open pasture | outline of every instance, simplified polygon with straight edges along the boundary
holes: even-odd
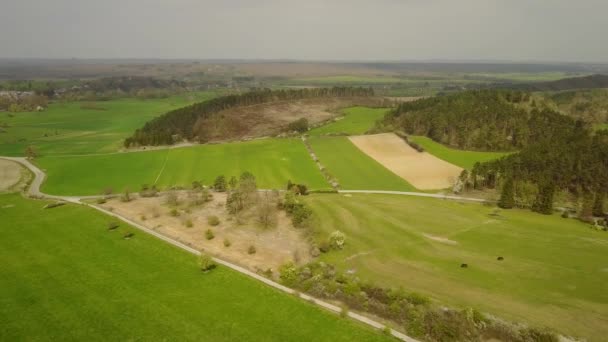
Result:
[[[315,153],[331,175],[337,179],[342,189],[351,190],[384,190],[407,191],[413,191],[416,189],[405,180],[390,171],[373,159],[362,152],[346,137],[341,136],[339,137],[313,137],[309,138],[309,142]]]
[[[120,341],[135,340],[158,341],[239,341],[252,340],[275,341],[389,341],[388,337],[271,288],[225,267],[220,267],[204,275],[199,269],[194,256],[122,223],[116,230],[108,231],[109,217],[83,206],[67,205],[51,209],[42,209],[45,202],[25,199],[19,195],[1,195],[0,200],[0,259],[3,263],[0,279],[0,340],[63,341]],[[122,238],[126,232],[135,232],[131,239]]]
[[[31,146],[41,155],[68,154],[88,154],[112,152],[119,150],[122,146],[123,140],[149,120],[167,111],[193,103],[211,98],[215,94],[210,92],[203,92],[170,97],[162,99],[118,99],[109,101],[52,103],[46,111],[36,112],[10,113],[6,112],[0,113],[0,127],[5,127],[0,130],[0,155],[11,156],[23,156],[27,147]]]
[[[497,159],[509,154],[510,153],[498,152],[489,152],[467,151],[450,148],[438,143],[427,137],[423,136],[408,136],[408,139],[424,148],[424,150],[438,158],[468,170],[472,169],[475,163],[479,162],[481,163]]]
[[[396,135],[392,133],[357,136],[349,137],[350,141],[363,152],[397,175],[401,177],[418,189],[427,190],[441,189],[450,187],[461,173],[462,169],[443,160],[437,158],[430,154],[416,151],[400,138]]]
[[[365,133],[374,126],[375,122],[383,118],[389,109],[382,108],[356,107],[352,107],[341,110],[344,116],[332,122],[320,127],[315,128],[309,131],[309,135],[316,136],[328,134],[339,134],[356,135]]]
[[[524,210],[500,210],[479,204],[395,195],[350,194],[346,195],[316,194],[306,198],[318,218],[316,227],[321,240],[326,239],[331,232],[339,230],[346,234],[346,244],[344,250],[323,254],[322,260],[337,265],[342,271],[351,270],[362,279],[386,286],[418,292],[455,307],[472,307],[508,320],[530,323],[539,327],[547,326],[561,332],[595,341],[603,341],[608,333],[608,292],[604,289],[608,279],[608,233],[595,230],[577,220],[561,218],[557,215],[547,216]],[[469,268],[461,268],[461,263],[467,263]]]
[[[193,181],[199,181],[209,186],[218,175],[238,177],[243,171],[248,171],[256,176],[258,187],[284,189],[288,180],[306,184],[313,189],[330,188],[308,154],[302,142],[297,139],[262,139],[253,141],[206,145],[142,152],[133,152],[86,156],[46,156],[36,160],[37,165],[46,172],[48,177],[42,188],[43,192],[52,194],[73,195],[100,194],[105,188],[110,188],[116,192],[121,192],[128,188],[132,191],[138,191],[143,184],[151,185],[155,184],[161,188],[176,186],[189,187]]]

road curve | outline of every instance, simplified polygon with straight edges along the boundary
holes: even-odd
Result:
[[[4,157],[0,156],[0,159],[5,159],[17,162],[29,169],[34,174],[34,178],[31,183],[27,191],[28,195],[42,198],[60,200],[82,205],[95,209],[109,216],[114,217],[144,232],[154,236],[172,245],[182,249],[194,255],[200,255],[201,252],[181,242],[159,233],[133,221],[128,218],[95,205],[90,204],[82,201],[84,199],[96,198],[100,196],[64,196],[48,195],[41,192],[39,188],[46,177],[45,173],[25,158],[17,157]],[[218,258],[214,257],[215,262],[262,282],[269,286],[292,295],[296,295],[303,299],[313,303],[321,307],[336,313],[340,313],[343,310],[337,306],[327,302],[299,292],[271,280],[249,270],[237,265]],[[386,325],[354,312],[348,312],[348,316],[353,319],[377,329],[385,329]],[[391,335],[400,340],[408,342],[419,342],[419,341],[398,331],[391,329]]]

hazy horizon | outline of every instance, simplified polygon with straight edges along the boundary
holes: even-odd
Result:
[[[604,17],[608,10],[608,1],[585,0],[575,3],[565,0],[544,1],[508,0],[465,0],[456,2],[448,0],[336,0],[332,1],[312,0],[306,2],[270,0],[249,1],[241,0],[214,1],[178,0],[169,2],[160,0],[98,1],[59,0],[51,2],[23,0],[4,4],[0,17],[0,59],[72,59],[236,60],[326,62],[466,62],[549,63],[608,63],[608,45],[604,44],[603,34],[608,31],[608,23]]]

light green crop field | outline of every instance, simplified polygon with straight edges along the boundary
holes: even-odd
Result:
[[[346,190],[384,190],[407,191],[413,191],[416,189],[406,181],[390,171],[373,159],[362,152],[346,137],[341,136],[339,137],[310,137],[309,141],[314,151],[331,175],[337,178],[342,188]]]
[[[391,195],[354,194],[348,197],[343,195],[319,194],[307,198],[318,218],[319,239],[325,239],[333,230],[342,230],[346,236],[345,249],[324,254],[322,259],[344,270],[355,270],[358,276],[389,287],[400,287],[427,295],[449,305],[457,307],[473,307],[509,320],[530,323],[538,327],[547,326],[560,332],[586,338],[592,341],[603,341],[608,333],[608,233],[594,230],[574,219],[565,219],[556,215],[546,216],[523,210],[503,210],[494,215],[494,208],[482,205],[436,199]],[[461,263],[467,263],[469,268],[461,268]],[[504,261],[496,260],[501,255]]]
[[[484,162],[494,160],[509,154],[510,153],[498,152],[489,152],[467,151],[450,148],[438,143],[427,137],[423,136],[408,136],[409,140],[423,147],[425,151],[441,159],[466,169],[472,169],[476,162]]]
[[[594,126],[595,130],[603,130],[608,129],[608,123],[603,123],[605,124],[598,124]]]
[[[366,133],[369,130],[375,126],[373,125],[387,113],[389,109],[383,108],[355,107],[343,109],[344,117],[336,121],[309,131],[309,135],[316,136],[333,133],[341,133],[351,135],[358,135]]]
[[[15,156],[24,156],[27,146],[33,146],[38,153],[43,155],[60,154],[86,154],[110,152],[116,151],[122,147],[122,141],[149,120],[157,116],[173,109],[185,106],[191,103],[209,99],[215,95],[210,92],[200,92],[160,99],[143,100],[139,99],[121,99],[106,101],[98,101],[93,103],[83,102],[51,103],[47,110],[40,112],[8,113],[0,113],[0,125],[4,124],[8,125],[0,135],[0,155]]]
[[[155,184],[163,188],[170,186],[190,186],[193,181],[201,181],[209,186],[218,175],[238,177],[244,170],[255,174],[259,188],[284,188],[288,180],[306,184],[313,189],[325,189],[329,186],[307,152],[302,142],[298,139],[263,139],[254,141],[207,145],[152,151],[83,156],[47,156],[36,159],[37,166],[46,171],[48,177],[42,188],[44,192],[52,194],[73,195],[100,194],[103,189],[110,188],[117,192],[123,192],[126,188],[137,192],[143,184]]]
[[[220,267],[206,274],[198,270],[195,256],[123,224],[114,231],[107,231],[108,217],[84,206],[68,205],[51,209],[42,209],[44,202],[25,199],[19,195],[0,195],[0,258],[2,265],[0,276],[0,340],[5,341],[243,341],[251,340],[270,341],[389,341],[386,337],[359,324],[322,310],[294,297],[282,293],[225,267]],[[126,241],[122,235],[129,230],[136,234]]]

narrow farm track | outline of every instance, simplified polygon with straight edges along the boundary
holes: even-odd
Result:
[[[92,208],[112,217],[119,219],[128,224],[144,232],[154,236],[172,245],[182,249],[194,255],[200,255],[201,252],[181,242],[154,231],[123,216],[109,211],[97,206],[83,202],[81,200],[97,198],[101,196],[58,196],[45,194],[40,191],[40,187],[46,177],[45,173],[33,164],[28,159],[21,157],[4,157],[0,156],[0,159],[12,160],[19,163],[29,169],[35,175],[27,192],[28,195],[41,198],[60,200],[86,206]],[[219,264],[246,275],[274,288],[289,294],[297,296],[318,306],[336,313],[340,313],[342,311],[341,307],[299,292],[266,278],[235,264],[214,257],[213,259]],[[368,325],[376,329],[385,329],[386,325],[357,313],[348,311],[348,316],[355,320]],[[391,329],[391,335],[400,340],[408,342],[419,342],[419,341],[398,331]]]

